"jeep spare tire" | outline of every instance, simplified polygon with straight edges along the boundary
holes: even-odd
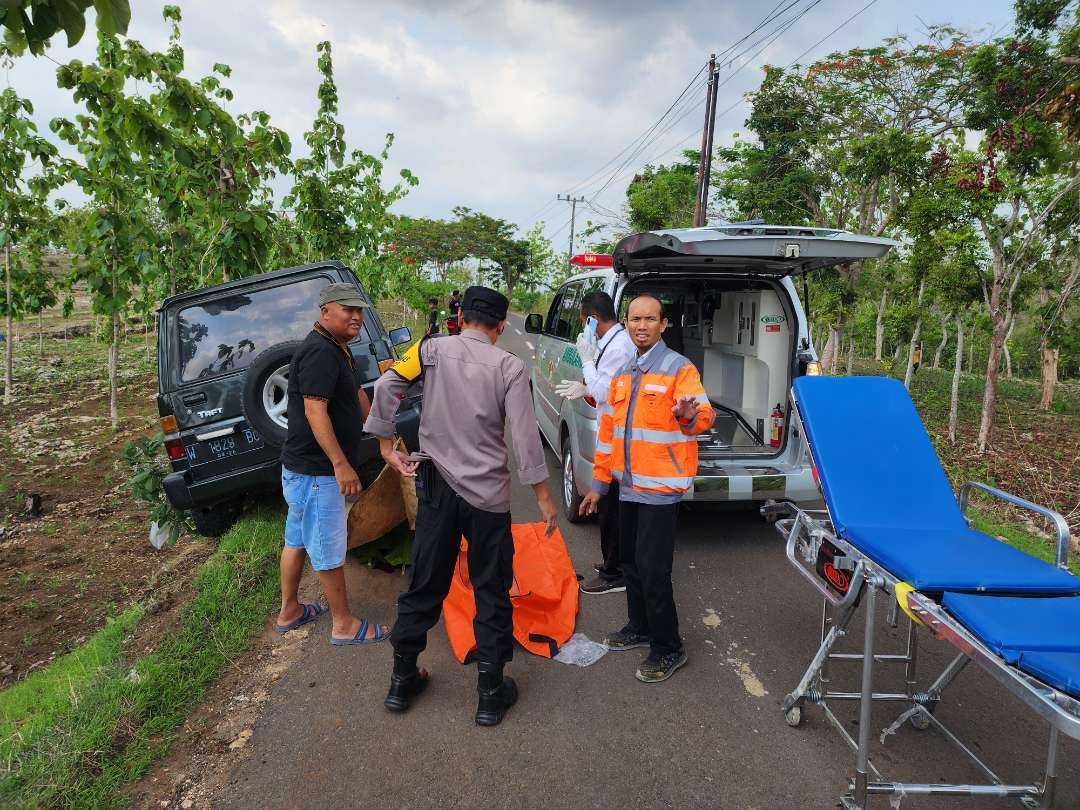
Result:
[[[243,412],[249,426],[259,433],[266,445],[279,448],[284,445],[288,431],[288,418],[287,414],[289,369],[292,357],[302,341],[295,340],[280,343],[268,348],[256,356],[246,372],[242,401]]]

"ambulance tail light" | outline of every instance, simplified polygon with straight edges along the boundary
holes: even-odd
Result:
[[[822,366],[820,362],[815,360],[807,363],[806,368],[806,375],[811,376],[821,376],[824,374]]]

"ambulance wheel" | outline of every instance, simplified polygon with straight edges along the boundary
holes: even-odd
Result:
[[[794,706],[785,712],[785,722],[791,727],[795,728],[800,726],[802,721],[802,715],[801,706]]]
[[[583,499],[578,490],[574,471],[572,447],[569,437],[565,438],[562,454],[563,488],[563,497],[564,517],[571,523],[582,523],[586,518],[578,514]]]

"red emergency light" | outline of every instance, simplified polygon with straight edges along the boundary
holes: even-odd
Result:
[[[570,260],[571,265],[583,267],[613,267],[613,256],[608,254],[584,253],[575,255]]]

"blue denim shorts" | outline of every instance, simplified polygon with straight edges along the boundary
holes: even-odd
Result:
[[[315,476],[296,473],[282,467],[282,489],[288,508],[284,541],[286,547],[306,550],[313,568],[317,571],[332,570],[344,564],[347,547],[347,518],[348,508],[334,476]]]

